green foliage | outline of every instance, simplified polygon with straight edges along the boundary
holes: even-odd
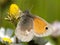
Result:
[[[7,5],[0,9],[0,17],[2,17],[0,18],[1,19],[1,24],[0,24],[1,27],[1,24],[2,24],[3,27],[3,24],[5,24],[4,27],[6,27],[6,24],[10,25],[5,21],[5,23],[3,23],[4,21],[2,21],[2,20],[4,20],[3,18],[6,17],[8,9],[11,3],[16,3],[20,7],[21,10],[23,10],[23,11],[27,9],[29,9],[31,11],[32,14],[40,16],[40,17],[44,18],[45,20],[49,22],[52,22],[56,20],[60,20],[60,17],[59,16],[60,16],[60,0],[12,0],[10,1],[6,4]],[[12,25],[7,27],[11,27]],[[4,10],[2,11],[2,10]],[[2,19],[1,18],[2,18]]]
[[[52,22],[56,20],[60,20],[59,15],[60,17],[60,12],[59,14],[60,10],[59,12],[60,8],[60,2],[59,4],[60,0],[23,0],[25,1],[21,0],[16,0],[18,5],[19,5],[22,10],[30,9],[33,14],[38,15],[41,17],[42,17],[48,21],[48,22]]]

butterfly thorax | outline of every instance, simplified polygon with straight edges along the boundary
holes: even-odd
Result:
[[[21,30],[23,31],[27,30],[30,31],[33,27],[33,17],[30,13],[29,15],[29,12],[23,12],[23,13],[20,19],[19,25]]]

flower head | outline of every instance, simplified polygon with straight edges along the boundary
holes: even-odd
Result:
[[[20,13],[21,13],[21,11],[18,6],[17,4],[11,4],[9,10],[9,14],[12,18],[13,17],[17,19],[18,18]]]
[[[15,42],[14,38],[15,40],[15,36],[11,37],[11,36],[13,32],[11,29],[4,30],[6,29],[2,28],[0,30],[1,34],[0,32],[0,38],[1,40],[0,41],[4,43],[4,42],[8,42],[9,44]]]
[[[5,42],[13,43],[12,42],[12,40],[8,37],[4,37],[1,39]]]
[[[60,22],[54,22],[52,25],[54,32],[53,30],[52,36],[56,37],[59,36],[60,36]]]

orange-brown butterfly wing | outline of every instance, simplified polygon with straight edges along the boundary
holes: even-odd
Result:
[[[45,28],[47,25],[47,24],[43,19],[39,17],[35,17],[33,21],[33,24],[34,32],[39,35],[45,33],[46,32]]]

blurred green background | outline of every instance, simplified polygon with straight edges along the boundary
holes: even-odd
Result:
[[[15,26],[11,23],[3,19],[9,14],[7,14],[9,9],[9,7],[12,3],[16,3],[23,12],[24,10],[29,9],[30,10],[32,14],[37,15],[43,18],[48,22],[51,23],[55,21],[60,21],[60,0],[0,0],[0,27],[10,28],[15,29]],[[60,39],[59,41],[60,37],[59,36],[58,41],[58,43],[60,43]],[[60,44],[56,44],[59,45],[60,45]],[[57,42],[57,41],[56,40],[56,42]]]
[[[14,24],[9,25],[11,24],[3,19],[7,16],[7,14],[10,4],[15,3],[19,6],[20,9],[24,11],[24,10],[29,9],[30,10],[32,14],[37,15],[43,18],[50,23],[55,21],[58,20],[59,22],[60,18],[60,0],[0,0],[0,6],[1,4],[0,9],[0,27],[5,27],[16,28],[12,25]]]

